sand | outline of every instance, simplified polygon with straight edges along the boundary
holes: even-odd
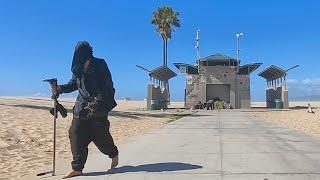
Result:
[[[306,133],[317,138],[320,138],[320,102],[290,102],[290,109],[281,111],[275,110],[267,110],[258,108],[256,112],[250,112],[251,115],[276,124],[289,128],[293,128]],[[313,108],[315,112],[314,114],[307,112],[308,103],[310,103]],[[254,107],[263,107],[265,103],[261,103],[252,103]]]
[[[1,178],[10,179],[16,179],[24,176],[38,169],[51,165],[52,160],[53,122],[53,117],[48,113],[48,108],[52,106],[52,101],[48,99],[1,97],[0,101],[0,170]],[[111,124],[110,130],[116,144],[122,143],[129,137],[141,134],[148,131],[153,128],[158,128],[168,122],[169,118],[166,114],[143,111],[146,102],[140,101],[118,101],[118,105],[110,115],[109,119]],[[68,117],[64,119],[60,117],[57,121],[57,154],[58,158],[62,159],[71,160],[70,146],[68,136],[68,131],[72,118],[72,114],[68,113]],[[60,102],[71,110],[74,100],[72,99],[64,99]],[[90,144],[90,151],[98,151],[94,145]],[[174,105],[179,106],[179,103],[173,103]]]
[[[52,100],[43,98],[39,99],[34,98],[0,97],[0,179],[17,179],[37,170],[51,165],[52,157],[52,149],[53,117],[49,114],[48,110],[52,105]],[[170,111],[163,112],[159,111],[145,111],[145,101],[117,101],[118,105],[110,114],[111,132],[114,138],[116,144],[124,143],[130,137],[142,134],[155,128],[159,128],[168,122],[170,118]],[[265,104],[260,102],[251,103],[255,107],[247,113],[253,116],[260,118],[270,122],[278,124],[288,128],[293,128],[309,134],[320,139],[320,102],[311,102],[316,114],[307,113],[306,107],[309,102],[290,102],[291,109],[283,111],[269,110],[262,108]],[[69,113],[66,119],[59,118],[57,121],[57,155],[59,159],[71,160],[70,146],[68,136],[68,131],[73,115]],[[63,98],[60,102],[68,108],[71,109],[74,103],[74,99]],[[183,103],[171,103],[171,107],[181,108]],[[98,151],[92,143],[89,147],[89,152]]]

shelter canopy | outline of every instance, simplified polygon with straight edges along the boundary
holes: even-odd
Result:
[[[241,75],[248,75],[254,71],[262,65],[262,63],[253,63],[251,64],[247,64],[239,67],[238,74]]]
[[[197,66],[192,65],[184,63],[174,63],[175,66],[177,66],[175,67],[179,69],[182,74],[192,74],[196,75],[198,74],[198,70]]]
[[[153,69],[149,74],[150,76],[163,81],[167,81],[172,78],[176,76],[177,74],[168,68],[169,67],[164,66],[160,66],[160,67]]]
[[[283,77],[286,76],[286,71],[281,68],[278,67],[274,65],[271,65],[271,66],[259,73],[258,75],[264,78],[268,81],[270,81],[278,79]]]

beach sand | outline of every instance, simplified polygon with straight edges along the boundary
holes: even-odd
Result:
[[[52,100],[48,99],[24,98],[14,97],[0,97],[0,169],[1,179],[17,179],[26,175],[34,171],[51,165],[52,161],[53,123],[53,117],[49,114],[48,110],[52,105]],[[142,111],[145,107],[145,102],[141,101],[118,101],[118,106],[110,114],[109,118],[111,125],[110,130],[116,144],[122,143],[129,137],[141,134],[153,128],[158,128],[168,122],[170,116],[160,112],[156,113],[148,111]],[[72,120],[72,114],[68,112],[68,118],[57,118],[57,158],[62,159],[71,160],[71,155],[68,134],[68,130]],[[63,99],[59,102],[69,109],[73,109],[74,99]],[[92,142],[89,147],[89,151],[98,151]],[[180,103],[173,103],[173,106],[178,107],[184,105]]]
[[[48,110],[52,105],[52,99],[17,97],[0,97],[0,169],[1,179],[18,179],[33,172],[42,170],[46,167],[51,166],[52,161],[53,121],[53,117],[49,114]],[[175,110],[163,112],[159,111],[145,111],[145,101],[117,101],[118,105],[110,114],[109,118],[111,125],[110,131],[117,145],[123,143],[130,137],[142,134],[154,128],[159,128],[168,122],[172,114]],[[252,104],[254,108],[248,112],[252,116],[281,125],[285,127],[296,129],[320,138],[320,102],[311,102],[312,107],[314,107],[315,113],[313,114],[307,113],[307,106],[308,102],[290,102],[291,110],[268,110],[263,108],[266,103],[256,102]],[[71,155],[68,134],[68,130],[72,120],[72,114],[68,112],[68,118],[57,118],[57,158],[71,161]],[[74,103],[74,99],[63,98],[59,102],[71,110]],[[176,103],[172,102],[171,107],[175,108],[179,108],[183,107],[183,103]],[[89,151],[98,151],[94,145],[90,143]]]
[[[290,102],[290,110],[280,110],[282,111],[274,110],[268,110],[260,108],[265,106],[266,103],[256,102],[251,104],[254,107],[258,107],[256,112],[250,112],[251,115],[258,118],[275,123],[288,128],[293,128],[306,133],[315,137],[320,138],[320,102]],[[307,112],[308,103],[310,103],[315,112],[314,114]]]

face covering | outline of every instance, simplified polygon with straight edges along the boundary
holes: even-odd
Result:
[[[84,64],[87,60],[91,60],[93,56],[92,49],[92,48],[88,42],[84,41],[79,41],[76,46],[75,49],[75,51],[73,57],[72,65],[71,70],[74,75],[75,76],[79,78],[83,75],[84,71]]]

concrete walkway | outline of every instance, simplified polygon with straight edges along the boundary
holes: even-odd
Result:
[[[202,111],[169,124],[163,128],[138,137],[133,138],[123,145],[119,147],[120,151],[120,167],[110,173],[105,172],[111,161],[101,154],[90,154],[84,171],[86,176],[78,177],[72,179],[106,179],[110,180],[117,179],[129,180],[158,179],[175,180],[179,179],[190,180],[307,180],[320,180],[320,141],[305,134],[291,129],[287,129],[264,121],[248,117],[245,112],[234,111]],[[58,166],[58,175],[53,178],[47,177],[43,179],[59,179],[70,170],[69,163],[62,166]]]

